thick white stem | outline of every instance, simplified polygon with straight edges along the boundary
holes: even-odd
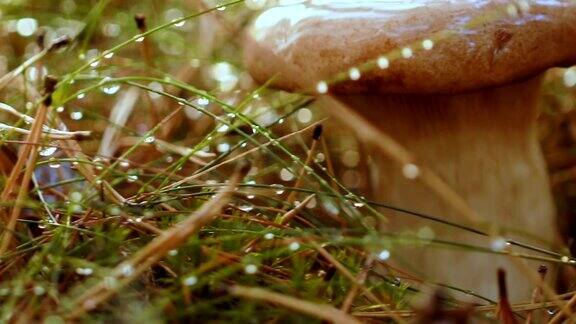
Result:
[[[550,249],[556,238],[555,210],[552,202],[545,165],[538,143],[536,129],[537,110],[536,106],[540,77],[516,84],[457,95],[347,95],[338,97],[416,154],[420,160],[434,171],[464,198],[476,212],[490,222],[510,231],[504,232],[505,236]],[[528,279],[503,256],[459,250],[449,247],[430,247],[398,248],[395,259],[415,272],[426,275],[429,280],[472,290],[489,298],[496,298],[496,269],[501,266],[508,271],[511,300],[529,299],[533,287]],[[376,198],[391,205],[438,216],[459,223],[467,223],[458,214],[446,206],[420,183],[403,177],[401,166],[375,153],[373,158]],[[390,222],[383,226],[383,230],[398,233],[405,231],[418,232],[429,235],[431,229],[437,239],[491,248],[494,243],[483,237],[457,229],[436,224],[404,214],[384,211]],[[533,262],[528,263],[535,272],[540,262]],[[513,231],[523,231],[533,236],[520,234]]]

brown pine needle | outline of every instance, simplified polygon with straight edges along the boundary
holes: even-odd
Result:
[[[361,322],[348,314],[329,305],[323,304],[318,304],[277,293],[260,288],[247,287],[237,285],[230,288],[229,289],[230,294],[236,296],[254,300],[263,301],[277,305],[323,320],[335,323],[340,323],[344,324],[353,323],[360,324]]]

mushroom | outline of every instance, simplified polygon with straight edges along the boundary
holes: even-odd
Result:
[[[260,14],[248,31],[244,59],[248,69],[255,80],[262,83],[272,81],[272,85],[283,90],[300,92],[310,90],[309,80],[318,81],[316,91],[331,94],[385,133],[390,135],[416,155],[419,162],[427,166],[444,180],[483,218],[502,229],[502,239],[487,238],[449,227],[429,224],[400,213],[384,212],[390,221],[382,230],[400,233],[406,230],[434,233],[436,239],[500,250],[513,238],[548,249],[554,249],[557,232],[555,214],[544,160],[540,150],[536,126],[538,94],[543,72],[552,67],[576,63],[576,1],[547,1],[462,0],[456,1],[420,0],[405,1],[383,0],[310,0],[273,7]],[[493,278],[497,268],[502,267],[509,273],[511,301],[528,298],[533,286],[506,256],[432,246],[428,248],[399,248],[392,256],[433,282],[449,284],[473,291],[489,298],[497,298],[497,288]],[[377,198],[388,204],[438,216],[457,223],[463,223],[462,217],[433,196],[430,190],[414,179],[419,175],[417,165],[399,166],[377,151],[372,151],[372,173],[377,175]],[[541,262],[527,262],[534,270]]]

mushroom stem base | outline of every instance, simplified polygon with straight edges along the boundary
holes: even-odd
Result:
[[[516,84],[457,95],[344,95],[337,97],[406,147],[461,195],[480,216],[504,230],[505,237],[551,249],[556,239],[556,219],[545,164],[539,146],[536,127],[538,94],[540,77]],[[433,281],[471,290],[491,299],[497,299],[496,271],[499,266],[507,270],[510,296],[513,301],[528,301],[534,286],[506,257],[492,253],[464,250],[453,245],[428,244],[397,247],[395,258],[404,268]],[[420,182],[408,179],[402,174],[402,167],[374,151],[371,172],[377,199],[392,205],[444,218],[464,225],[467,221],[442,202]],[[433,237],[437,240],[477,246],[488,249],[499,249],[502,242],[492,242],[487,238],[458,229],[442,225],[397,212],[383,211],[389,222],[381,227],[384,232],[416,234],[425,239]],[[535,271],[542,262],[527,261],[528,266]]]

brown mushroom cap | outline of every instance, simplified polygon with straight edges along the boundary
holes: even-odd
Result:
[[[253,77],[260,82],[265,82],[274,77],[273,85],[286,90],[302,90],[305,84],[303,78],[312,77],[316,80],[342,79],[330,87],[336,93],[374,92],[389,93],[453,93],[500,85],[526,78],[552,67],[576,63],[576,1],[572,0],[443,0],[310,0],[295,4],[271,8],[261,14],[250,28],[245,54],[245,61]],[[380,69],[376,60],[385,57],[389,62],[389,67]],[[359,80],[351,80],[347,72],[356,67],[360,69],[352,73],[353,78],[361,76]]]

